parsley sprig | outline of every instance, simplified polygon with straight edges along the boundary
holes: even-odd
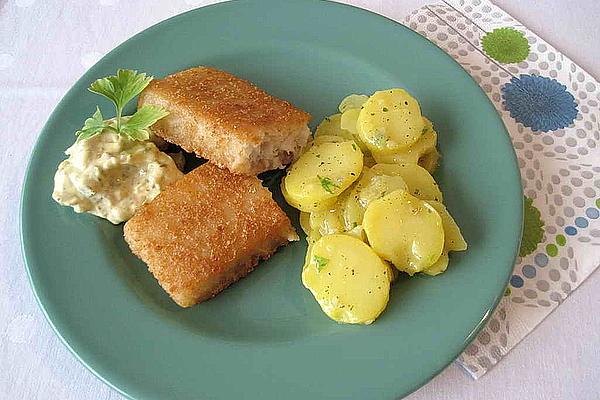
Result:
[[[113,131],[132,140],[149,140],[148,128],[169,113],[161,107],[146,105],[141,107],[130,117],[123,117],[123,109],[131,100],[145,89],[154,77],[133,70],[119,69],[115,75],[99,79],[92,83],[88,90],[94,93],[104,96],[114,104],[116,111],[116,115],[114,124],[109,121],[105,121],[99,108],[97,106],[95,113],[84,122],[84,126],[74,134],[78,135],[78,140],[87,139],[106,130]]]

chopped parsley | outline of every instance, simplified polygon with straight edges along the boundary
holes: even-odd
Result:
[[[319,272],[323,270],[325,268],[329,261],[329,259],[316,255],[313,256],[313,261],[316,265],[317,269]]]
[[[378,133],[373,139],[374,144],[378,147],[384,147],[388,139],[384,134],[380,133]]]
[[[329,193],[334,194],[334,188],[339,188],[339,185],[335,184],[329,177],[324,177],[317,175],[318,178],[323,189]]]

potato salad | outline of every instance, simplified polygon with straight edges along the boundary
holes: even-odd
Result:
[[[307,236],[308,248],[301,282],[310,290],[325,314],[341,323],[370,324],[381,314],[387,305],[391,285],[400,272],[410,275],[421,273],[434,276],[446,271],[449,263],[449,251],[466,251],[467,245],[458,226],[443,203],[443,194],[432,175],[438,165],[440,155],[437,149],[437,134],[432,123],[422,115],[419,102],[403,89],[390,89],[376,92],[370,96],[353,94],[343,99],[339,106],[340,113],[325,118],[316,129],[313,144],[289,169],[281,184],[282,192],[287,202],[300,211],[300,222]]]

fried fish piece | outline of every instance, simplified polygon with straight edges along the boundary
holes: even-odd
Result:
[[[264,188],[258,178],[235,174],[207,162],[186,175],[181,179],[169,186],[152,201],[141,208],[124,226],[124,236],[133,253],[145,262],[159,283],[179,306],[188,307],[213,297],[234,282],[250,273],[261,259],[268,259],[278,247],[298,238],[289,219],[273,199],[268,189]]]
[[[218,69],[200,66],[172,74],[162,79],[155,79],[139,96],[138,108],[144,105],[161,106],[170,112],[168,116],[160,120],[150,128],[153,133],[169,142],[176,144],[188,152],[193,152],[219,166],[235,173],[254,175],[268,170],[279,169],[296,160],[311,139],[311,133],[307,125],[311,116],[288,102],[272,96],[250,82]]]

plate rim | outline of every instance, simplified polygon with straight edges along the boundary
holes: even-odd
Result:
[[[50,327],[64,345],[75,358],[79,362],[96,377],[123,396],[128,399],[134,400],[138,399],[112,383],[98,372],[93,366],[86,362],[72,346],[56,325],[46,308],[44,301],[40,297],[41,287],[36,286],[31,270],[28,252],[33,251],[27,248],[25,235],[24,210],[26,206],[27,195],[34,156],[38,150],[40,141],[45,137],[44,133],[51,122],[56,119],[71,97],[76,95],[74,90],[85,78],[91,66],[68,89],[49,115],[30,150],[22,182],[18,213],[20,249],[28,280],[37,303]],[[483,306],[487,310],[479,322],[470,329],[470,333],[463,341],[457,353],[449,360],[430,374],[426,374],[407,390],[400,394],[400,398],[404,398],[425,385],[455,361],[475,338],[487,323],[503,297],[504,292],[512,274],[514,264],[518,256],[523,226],[523,189],[519,180],[517,187],[521,206],[516,212],[518,223],[518,236],[514,238],[514,247],[511,268],[507,267],[507,271],[502,288],[496,295],[491,303]],[[479,91],[483,93],[488,106],[494,111],[494,117],[503,131],[511,149],[510,153],[514,170],[520,175],[517,156],[511,141],[507,127],[493,104],[472,76],[453,58],[434,42],[424,37],[398,21],[381,14],[350,4],[342,3],[332,0],[291,0],[295,3],[316,4],[322,3],[330,6],[351,8],[354,12],[381,19],[382,23],[391,24],[397,28],[415,36],[420,40],[435,48],[438,53],[450,60],[468,77]],[[159,29],[166,24],[193,13],[200,12],[208,8],[221,7],[231,3],[235,4],[250,3],[265,4],[260,0],[227,0],[194,8],[162,20],[136,33],[120,43],[104,55],[94,66],[98,64],[131,41]]]

